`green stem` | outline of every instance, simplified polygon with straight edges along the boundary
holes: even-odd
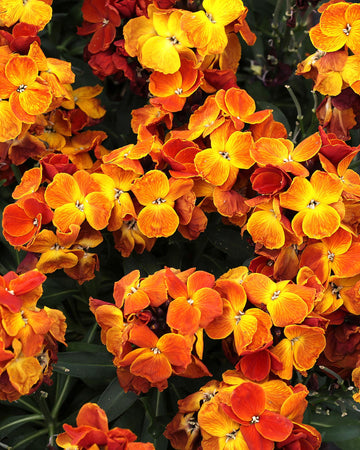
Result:
[[[297,114],[297,120],[299,124],[302,134],[305,135],[305,132],[303,122],[303,116],[301,107],[299,102],[292,89],[289,85],[285,85],[285,87],[288,91],[293,101],[296,108]]]
[[[60,394],[57,398],[57,399],[53,408],[51,414],[52,419],[56,419],[63,402],[67,395],[69,390],[71,387],[71,377],[67,376]]]
[[[2,433],[8,429],[16,425],[28,423],[26,422],[33,422],[39,420],[43,420],[44,418],[45,417],[41,414],[34,414],[26,417],[23,417],[17,420],[15,420],[0,427],[0,430]]]
[[[96,331],[98,327],[98,326],[97,322],[95,322],[90,331],[85,341],[87,343],[91,343],[93,341]]]
[[[35,413],[35,414],[39,414],[41,413],[40,409],[36,408],[35,406],[28,402],[24,399],[21,398],[17,400],[16,399],[15,403],[21,405],[31,411]]]
[[[15,450],[22,447],[25,444],[31,441],[33,441],[37,438],[45,434],[47,434],[48,430],[47,429],[43,429],[39,431],[28,436],[24,439],[22,441],[18,442],[13,446],[12,445],[11,450]]]
[[[318,365],[319,369],[325,372],[326,372],[330,375],[336,378],[337,382],[340,386],[344,384],[344,381],[337,373],[330,369],[322,365]]]
[[[272,25],[271,23],[272,28],[278,28],[279,26],[279,22],[278,18],[280,11],[281,8],[283,4],[283,0],[277,0],[277,1],[273,15]]]

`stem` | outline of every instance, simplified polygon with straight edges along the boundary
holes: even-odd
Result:
[[[285,85],[285,87],[288,91],[293,101],[296,108],[297,114],[297,120],[299,123],[300,128],[303,135],[305,134],[305,132],[303,122],[303,116],[301,107],[299,102],[292,89],[289,85]]]
[[[271,23],[272,28],[278,28],[279,26],[278,20],[278,16],[280,12],[280,8],[282,7],[283,1],[284,0],[277,0],[277,1],[273,15],[273,19],[272,24]]]
[[[312,111],[315,115],[316,111],[318,104],[318,98],[316,92],[317,91],[312,90],[311,92],[313,97],[314,105],[312,109]]]
[[[156,417],[159,415],[160,399],[161,393],[158,389],[156,397],[155,418]]]
[[[85,342],[87,343],[91,343],[93,340],[99,323],[95,322],[90,331],[87,338],[86,338]]]
[[[29,410],[35,413],[35,414],[39,414],[41,413],[40,409],[36,408],[35,406],[30,403],[29,403],[25,400],[21,398],[15,401],[15,403],[23,406]]]
[[[0,431],[3,433],[7,428],[11,428],[12,426],[26,423],[44,419],[44,416],[41,414],[34,414],[26,417],[21,418],[5,425],[0,428]]]
[[[45,434],[47,434],[48,430],[47,429],[43,429],[29,436],[28,436],[24,439],[13,446],[12,445],[11,450],[15,450],[22,447],[25,444],[30,441],[32,441],[41,436]]]
[[[337,373],[330,369],[322,365],[318,365],[319,369],[323,371],[328,373],[330,375],[336,378],[337,381],[340,386],[344,384],[344,381]]]
[[[60,394],[57,398],[56,402],[52,410],[51,415],[52,419],[56,419],[57,415],[62,404],[65,398],[66,397],[71,386],[70,381],[71,383],[71,377],[69,376],[68,375],[64,383],[62,390]]]

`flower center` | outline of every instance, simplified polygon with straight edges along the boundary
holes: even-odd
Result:
[[[336,255],[329,250],[328,251],[328,258],[331,262],[334,261],[335,256]]]
[[[208,18],[211,23],[215,24],[216,22],[213,17],[210,13],[206,13],[206,17]]]
[[[252,424],[259,423],[260,419],[259,416],[253,416],[251,419],[250,423]]]
[[[162,198],[158,198],[151,203],[159,205],[166,202],[166,200]]]
[[[109,22],[109,20],[105,18],[103,18],[102,25],[104,28]]]
[[[159,354],[162,352],[156,347],[152,348],[151,347],[151,351],[155,354]]]
[[[174,92],[175,94],[180,95],[183,93],[183,89],[181,88],[177,88]]]
[[[84,210],[84,205],[79,202],[81,201],[77,200],[75,204],[75,207],[81,211],[83,212]]]
[[[227,433],[226,436],[226,442],[228,442],[230,440],[235,440],[236,438],[236,436],[238,432],[238,430],[234,430],[230,433]]]
[[[229,153],[225,151],[222,151],[218,153],[223,157],[223,158],[228,160],[229,161],[230,161],[230,157]]]
[[[38,222],[37,218],[34,218],[33,223],[33,224],[36,228],[38,226]]]
[[[344,34],[347,36],[349,36],[351,29],[351,28],[350,24],[348,24],[347,23],[346,28],[343,29]]]
[[[168,37],[168,38],[170,41],[172,45],[176,45],[180,44],[180,40],[179,42],[177,38],[176,37],[176,36],[170,36],[172,37]]]
[[[187,301],[191,306],[194,302],[194,300],[190,298],[190,299],[187,300]]]
[[[316,206],[320,204],[321,203],[317,201],[313,199],[312,199],[307,206],[307,208],[314,209],[315,209]]]
[[[21,93],[25,91],[27,87],[27,85],[22,84],[17,88],[17,92]]]
[[[115,190],[115,197],[114,195],[115,200],[118,200],[120,196],[125,192],[117,188],[113,189]]]
[[[291,157],[291,155],[289,155],[288,158],[284,158],[283,161],[283,162],[287,163],[288,162],[292,162],[293,160]]]
[[[130,229],[130,230],[135,228],[137,224],[136,220],[134,219],[131,220],[126,222],[125,223],[128,229]]]
[[[274,292],[271,298],[273,300],[277,299],[279,296],[281,291],[279,290],[278,290]]]
[[[236,321],[236,323],[237,325],[240,321],[242,317],[242,315],[246,314],[245,313],[241,311],[239,311],[235,317],[234,317]]]

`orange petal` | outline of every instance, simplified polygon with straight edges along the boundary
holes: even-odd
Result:
[[[160,204],[152,204],[145,207],[141,210],[138,216],[138,221],[137,223],[140,231],[146,236],[150,238],[155,237],[167,237],[174,234],[179,224],[179,217],[171,206],[165,202]]]

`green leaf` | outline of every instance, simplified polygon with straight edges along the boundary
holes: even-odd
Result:
[[[114,376],[115,368],[112,362],[112,355],[106,352],[101,353],[99,352],[80,352],[66,352],[58,354],[58,362],[54,367],[54,371],[68,375],[68,376],[80,378],[84,380],[90,379],[103,380],[106,382],[110,381]]]
[[[291,130],[290,125],[287,118],[280,108],[273,104],[269,102],[261,101],[257,101],[256,103],[259,109],[263,110],[266,109],[272,109],[273,111],[273,116],[276,121],[280,122],[284,125],[288,132]]]
[[[125,393],[119,384],[117,377],[112,380],[112,381],[101,395],[98,401],[98,405],[105,410],[109,421],[115,420],[118,417],[131,407],[137,399],[137,395],[132,392]]]

